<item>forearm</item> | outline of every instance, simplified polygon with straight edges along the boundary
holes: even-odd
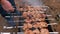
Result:
[[[9,0],[2,0],[1,0],[1,4],[5,4],[6,2],[7,1]]]
[[[1,2],[1,0],[0,0],[0,4]]]
[[[9,11],[13,11],[14,9],[10,2],[7,0],[1,0],[1,4],[4,10]]]
[[[1,5],[8,6],[9,4],[9,8],[11,6],[12,7],[11,3],[7,0],[1,0]]]

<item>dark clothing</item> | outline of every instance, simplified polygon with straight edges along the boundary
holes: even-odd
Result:
[[[15,9],[16,7],[14,0],[8,0],[12,5]]]

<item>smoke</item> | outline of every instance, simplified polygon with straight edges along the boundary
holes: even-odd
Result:
[[[43,4],[42,0],[23,0],[23,2],[25,2],[31,5],[32,6],[42,6]]]

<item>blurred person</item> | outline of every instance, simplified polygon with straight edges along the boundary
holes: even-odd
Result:
[[[3,9],[8,12],[10,11],[14,11],[14,9],[10,2],[7,0],[1,0],[1,4]]]
[[[13,18],[15,17],[11,17],[12,16],[13,16],[11,13],[21,14],[16,10],[16,8],[14,0],[1,0],[0,9],[0,13],[8,22],[10,26],[15,26],[16,25],[13,21],[15,20]],[[5,16],[10,16],[10,17],[7,17]]]

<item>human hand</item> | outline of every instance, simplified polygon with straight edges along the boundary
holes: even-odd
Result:
[[[6,0],[2,0],[1,3],[2,6],[5,11],[10,12],[14,12],[14,9],[10,2]]]

